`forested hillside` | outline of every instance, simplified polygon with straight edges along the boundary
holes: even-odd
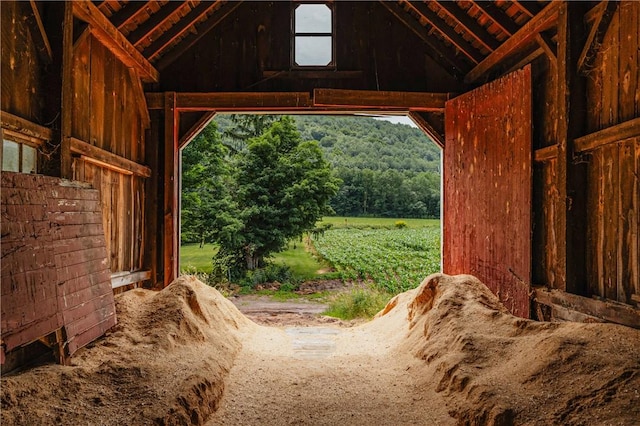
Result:
[[[440,202],[440,150],[419,129],[406,125],[393,123],[368,117],[342,116],[294,116],[303,140],[316,140],[329,163],[333,166],[335,175],[343,181],[339,192],[329,203],[338,215],[353,216],[406,217],[439,218]],[[229,115],[218,115],[216,119],[220,132],[224,133],[234,126]],[[234,149],[241,149],[237,140],[223,136],[223,141]]]

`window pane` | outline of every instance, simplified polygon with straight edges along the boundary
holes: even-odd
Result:
[[[326,66],[332,61],[332,37],[313,37],[301,36],[295,38],[295,61],[297,65],[304,66]]]
[[[3,140],[3,147],[2,170],[4,171],[17,172],[21,171],[19,169],[20,162],[19,161],[19,144],[13,141]]]
[[[318,4],[299,5],[295,12],[295,32],[316,33],[332,33],[331,10],[326,5]]]
[[[22,173],[36,173],[36,160],[37,156],[36,153],[36,149],[32,147],[27,145],[22,145]]]

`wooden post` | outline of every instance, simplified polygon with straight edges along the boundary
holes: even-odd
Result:
[[[577,2],[564,2],[560,5],[558,18],[557,85],[557,114],[558,124],[557,129],[558,151],[556,177],[556,214],[554,224],[558,257],[555,269],[555,288],[575,294],[583,294],[586,290],[586,170],[583,164],[576,164],[575,158],[574,139],[584,133],[585,95],[585,85],[583,79],[578,75],[577,64],[583,42],[583,33],[582,24],[584,16],[584,6]]]
[[[64,7],[62,63],[62,70],[61,129],[60,154],[60,174],[62,178],[72,179],[73,175],[72,168],[72,162],[69,136],[70,138],[72,130],[73,86],[72,76],[73,64],[73,23],[72,2],[65,2]]]
[[[162,279],[161,275],[163,270],[160,264],[162,260],[161,254],[163,245],[162,232],[164,207],[161,201],[162,188],[160,151],[164,122],[160,111],[152,111],[150,129],[146,131],[145,141],[154,147],[145,149],[145,163],[151,168],[151,176],[145,180],[145,202],[144,206],[145,218],[144,230],[145,238],[144,264],[151,272],[151,284],[154,289],[162,289]]]
[[[178,276],[179,230],[178,209],[179,195],[179,159],[178,144],[179,140],[178,133],[179,129],[178,114],[176,107],[176,92],[166,92],[165,96],[164,157],[164,174],[163,178],[164,188],[164,251],[163,255],[164,287],[169,284]]]

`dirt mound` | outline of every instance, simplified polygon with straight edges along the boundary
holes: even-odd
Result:
[[[546,424],[580,425],[587,424],[637,424],[640,414],[640,331],[610,324],[542,323],[511,316],[486,286],[472,276],[435,274],[424,280],[420,287],[396,297],[370,326],[396,332],[403,328],[407,331],[403,339],[396,339],[399,351],[409,351],[424,362],[420,372],[415,372],[422,380],[436,384],[435,390],[447,398],[450,414],[461,424],[473,425]]]
[[[71,366],[50,365],[38,367],[16,375],[2,378],[2,424],[92,424],[111,425],[134,424],[200,424],[215,410],[224,389],[224,380],[240,347],[240,333],[256,327],[218,292],[192,277],[181,277],[161,292],[138,290],[127,292],[115,299],[119,323],[107,335],[74,357]]]

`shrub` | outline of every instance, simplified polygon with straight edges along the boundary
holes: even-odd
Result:
[[[355,289],[349,292],[341,293],[334,297],[324,315],[335,317],[345,320],[349,320],[357,318],[371,318],[385,307],[391,295],[373,288],[366,289]]]
[[[406,228],[407,227],[407,223],[404,221],[396,221],[395,224],[395,228],[400,229]]]

